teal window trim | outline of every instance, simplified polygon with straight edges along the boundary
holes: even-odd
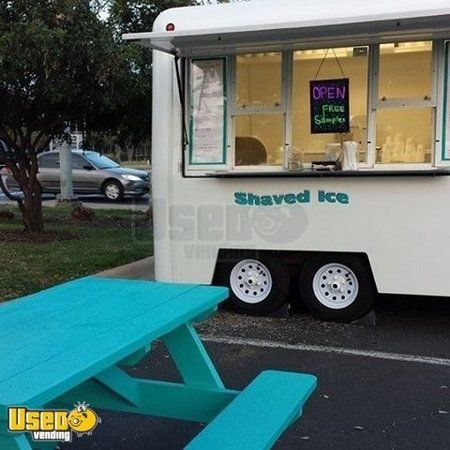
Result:
[[[192,83],[191,76],[189,76],[189,166],[222,166],[227,165],[227,57],[216,57],[212,58],[194,58],[190,60],[189,69],[191,74],[191,64],[193,64],[197,61],[222,61],[223,93],[223,100],[224,104],[223,111],[223,139],[222,160],[219,162],[210,163],[198,162],[192,162],[194,143],[193,131],[194,129],[192,110]]]
[[[442,144],[441,161],[450,161],[447,149],[447,131],[448,125],[447,112],[448,114],[447,108],[449,91],[450,87],[448,82],[449,72],[449,62],[450,42],[446,42],[444,52],[445,52],[444,63],[444,85],[443,98],[442,135]]]

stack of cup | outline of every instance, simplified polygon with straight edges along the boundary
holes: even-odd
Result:
[[[357,156],[358,152],[358,143],[353,141],[347,141],[343,143],[343,153],[342,166],[342,170],[357,170],[358,168]]]

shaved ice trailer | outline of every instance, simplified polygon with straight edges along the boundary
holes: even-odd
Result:
[[[227,285],[231,288],[230,302],[237,310],[252,314],[267,314],[285,305],[290,287],[298,288],[300,298],[317,317],[348,322],[369,312],[378,293],[450,297],[450,99],[449,70],[450,10],[449,0],[347,1],[260,1],[170,9],[159,15],[152,32],[124,35],[128,39],[153,49],[153,127],[152,179],[153,185],[156,280]]]

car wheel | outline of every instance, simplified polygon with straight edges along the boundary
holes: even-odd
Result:
[[[119,201],[123,199],[123,187],[120,182],[119,182],[115,180],[110,180],[105,183],[103,187],[103,193],[108,200],[111,201],[115,202]]]
[[[366,262],[360,258],[352,255],[330,256],[315,256],[306,261],[300,272],[299,283],[300,294],[306,307],[312,312],[314,316],[323,320],[328,320],[344,322],[349,322],[362,317],[372,309],[376,296],[376,291],[370,270]]]
[[[256,256],[250,255],[247,257],[236,258],[229,262],[220,265],[218,269],[218,284],[228,286],[230,289],[229,303],[233,309],[242,313],[254,315],[264,315],[272,313],[283,306],[286,302],[289,289],[289,275],[287,269],[283,263],[278,257],[269,254],[261,255]]]

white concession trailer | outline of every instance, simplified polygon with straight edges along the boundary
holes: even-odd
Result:
[[[450,4],[448,0],[379,0],[375,2],[319,0],[256,0],[248,2],[170,9],[158,16],[152,32],[129,34],[123,37],[153,49],[153,81],[152,168],[156,280],[229,285],[231,303],[238,310],[253,314],[268,314],[287,302],[289,287],[299,287],[299,297],[316,316],[333,320],[352,320],[370,311],[377,293],[450,297],[450,91],[449,76]]]

